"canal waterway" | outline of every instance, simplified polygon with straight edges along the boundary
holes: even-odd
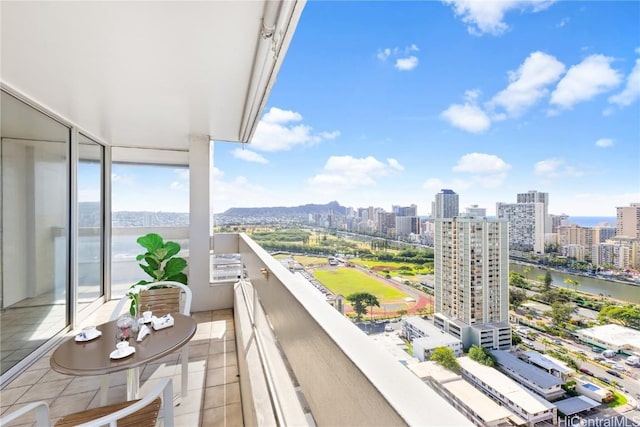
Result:
[[[564,288],[575,289],[575,288],[564,283],[565,278],[570,278],[579,281],[578,292],[584,292],[596,295],[604,294],[604,296],[619,300],[640,304],[640,286],[613,281],[606,280],[599,278],[571,274],[554,270],[550,270],[553,285]],[[546,269],[533,265],[529,265],[511,262],[510,265],[510,271],[515,271],[530,279],[536,279],[540,276],[545,276]],[[523,270],[528,267],[532,270],[525,275]]]

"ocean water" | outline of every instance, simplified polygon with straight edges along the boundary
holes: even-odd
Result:
[[[592,227],[598,225],[602,223],[607,223],[615,228],[617,220],[615,216],[608,216],[604,217],[600,216],[570,216],[569,219],[571,223],[576,224],[583,227]]]

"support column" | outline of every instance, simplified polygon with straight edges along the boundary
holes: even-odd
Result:
[[[210,255],[209,248],[210,237],[213,233],[213,219],[211,207],[211,191],[212,145],[209,137],[205,135],[191,135],[190,140],[189,161],[190,209],[189,264],[188,268],[189,276],[189,286],[192,290],[193,298],[191,312],[213,310],[213,297],[210,291]]]

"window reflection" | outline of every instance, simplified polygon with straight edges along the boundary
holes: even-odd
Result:
[[[78,202],[78,266],[77,270],[78,296],[78,301],[81,306],[94,301],[103,295],[102,277],[103,265],[102,257],[103,249],[103,234],[104,226],[103,222],[102,183],[102,175],[104,152],[103,147],[80,133],[79,140],[79,160],[77,176],[78,184],[77,194]]]
[[[69,174],[68,156],[70,144],[70,129],[3,91],[1,95],[1,140],[0,144],[2,185],[1,190],[2,221],[1,252],[2,263],[0,287],[1,291],[0,335],[2,351],[1,370],[5,372],[65,327],[69,322],[68,312]]]

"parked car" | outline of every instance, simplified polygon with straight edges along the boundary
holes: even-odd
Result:
[[[604,377],[598,377],[598,379],[607,384],[610,384],[611,381],[608,378]]]
[[[593,376],[594,376],[594,373],[589,370],[585,368],[580,368],[579,371],[588,375]]]
[[[614,370],[606,370],[607,373],[613,376],[620,378],[622,378],[622,375],[618,372]]]
[[[598,347],[593,347],[592,350],[595,353],[600,353],[604,350]]]
[[[604,361],[605,359],[603,357],[597,356],[593,358],[593,360],[598,361]]]

